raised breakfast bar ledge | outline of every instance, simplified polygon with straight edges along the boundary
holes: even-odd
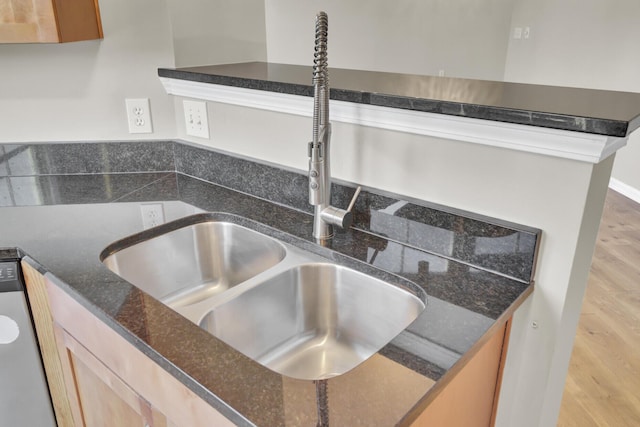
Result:
[[[456,140],[595,163],[604,159],[626,144],[626,137],[640,125],[640,95],[632,93],[441,77],[342,69],[330,69],[332,121]],[[313,88],[311,84],[312,67],[258,62],[241,63],[172,69],[160,68],[158,74],[167,94],[310,117],[312,110]]]

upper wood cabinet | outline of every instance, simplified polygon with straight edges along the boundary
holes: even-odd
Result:
[[[58,43],[84,40],[99,39],[103,37],[98,0],[0,0],[0,43]]]

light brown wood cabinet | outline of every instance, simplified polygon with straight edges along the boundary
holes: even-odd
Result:
[[[102,363],[71,336],[58,326],[53,326],[58,340],[61,345],[61,362],[75,380],[75,386],[71,391],[71,400],[74,411],[74,419],[82,419],[82,425],[94,427],[127,426],[162,427],[172,426],[163,413],[153,406]]]
[[[59,43],[86,40],[99,39],[103,37],[98,0],[0,0],[0,43]]]
[[[59,427],[91,427],[110,426],[163,427],[212,425],[225,427],[234,425],[207,403],[109,327],[61,289],[23,261],[22,265],[29,299],[34,309],[34,320],[57,419]]]

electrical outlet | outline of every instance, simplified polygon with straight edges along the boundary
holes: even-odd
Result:
[[[209,132],[206,102],[197,101],[183,100],[183,105],[186,129],[186,134],[207,139],[209,138]]]
[[[153,204],[143,204],[140,206],[142,219],[143,228],[146,229],[160,225],[164,223],[164,218],[163,205],[159,203],[155,203]]]
[[[147,98],[143,98],[139,99],[125,99],[127,114],[129,133],[152,133],[152,128],[149,99]]]

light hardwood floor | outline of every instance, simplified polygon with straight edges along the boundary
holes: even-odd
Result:
[[[593,426],[630,427],[640,426],[640,205],[609,189],[597,242],[566,383],[558,426],[565,427],[589,427]]]

